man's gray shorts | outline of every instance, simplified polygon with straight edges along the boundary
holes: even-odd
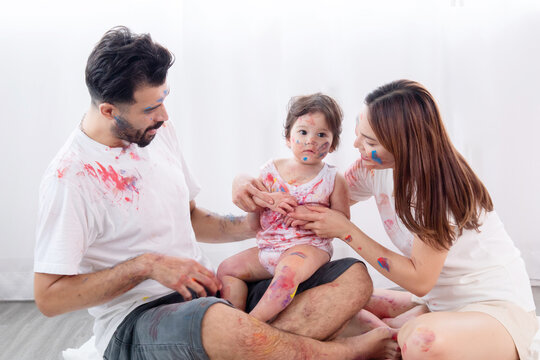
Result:
[[[196,294],[192,292],[193,300],[185,302],[180,294],[174,293],[140,306],[127,315],[114,334],[104,354],[104,360],[125,360],[154,359],[158,360],[179,359],[209,359],[202,345],[201,328],[203,317],[210,306],[217,303],[222,303],[230,305],[227,301],[214,297],[197,298]],[[351,258],[347,258],[327,263],[313,274],[309,279],[299,285],[297,294],[313,287],[333,281],[359,260]],[[247,313],[253,308],[263,295],[270,283],[271,279],[256,282],[248,285]]]

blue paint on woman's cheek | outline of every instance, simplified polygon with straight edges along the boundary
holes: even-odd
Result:
[[[378,157],[377,152],[376,154],[376,150],[373,150],[371,154],[373,161],[375,161],[382,165],[382,159]]]

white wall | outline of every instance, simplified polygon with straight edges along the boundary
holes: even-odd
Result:
[[[338,99],[346,113],[341,149],[326,159],[343,169],[358,156],[352,147],[354,118],[366,93],[381,84],[401,77],[422,81],[437,98],[453,140],[489,188],[502,219],[525,257],[531,278],[540,279],[539,251],[535,224],[538,218],[540,167],[534,147],[539,132],[540,92],[536,86],[540,79],[540,7],[537,1],[368,1],[182,1],[95,1],[84,8],[71,1],[50,1],[42,4],[38,0],[11,4],[0,11],[0,98],[4,100],[1,122],[2,175],[0,179],[0,299],[31,298],[32,262],[38,186],[42,171],[85,112],[90,101],[84,83],[84,68],[87,56],[102,34],[113,25],[125,24],[137,32],[147,32],[175,53],[177,60],[170,73],[171,94],[167,101],[168,111],[177,128],[187,158],[203,188],[197,204],[222,213],[240,213],[230,202],[230,182],[239,171],[255,174],[259,166],[270,157],[289,156],[281,135],[286,106],[290,96],[322,91]],[[353,207],[353,218],[367,233],[389,245],[372,201]],[[223,258],[254,243],[249,241],[232,245],[203,245],[217,263]],[[336,256],[351,254],[345,246],[337,244]],[[377,286],[391,285],[372,271]]]

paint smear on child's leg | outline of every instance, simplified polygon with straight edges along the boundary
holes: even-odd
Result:
[[[300,252],[297,251],[297,252],[290,253],[289,256],[298,256],[304,259],[306,258],[306,255],[304,253]]]
[[[292,300],[297,290],[297,286],[294,282],[295,273],[289,266],[284,266],[281,273],[278,277],[270,286],[268,290],[271,292],[269,294],[271,299],[283,299],[281,306],[285,308]]]

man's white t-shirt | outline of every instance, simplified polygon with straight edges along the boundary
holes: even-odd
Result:
[[[39,213],[37,225],[34,272],[71,275],[97,272],[142,254],[150,252],[194,259],[212,271],[211,263],[203,254],[196,241],[190,218],[190,203],[199,191],[199,187],[183,159],[172,123],[166,122],[158,131],[156,137],[148,146],[141,148],[134,144],[124,148],[112,148],[99,143],[86,136],[79,128],[74,131],[46,170],[40,186]],[[97,350],[102,354],[117,327],[127,314],[142,304],[173,292],[154,280],[146,280],[108,303],[90,308],[89,313],[95,317],[94,330]]]
[[[455,309],[468,304],[481,301],[500,300],[509,301],[518,305],[528,312],[535,310],[530,281],[521,254],[509,236],[495,211],[483,214],[480,220],[481,225],[478,232],[474,230],[465,230],[454,242],[450,249],[439,277],[433,289],[423,298],[431,311],[446,311]],[[363,161],[359,158],[346,173],[345,177],[349,186],[351,200],[362,201],[374,196],[385,229],[393,244],[406,256],[410,257],[412,251],[413,235],[398,218],[395,210],[393,170],[389,169],[368,171],[363,165]]]

